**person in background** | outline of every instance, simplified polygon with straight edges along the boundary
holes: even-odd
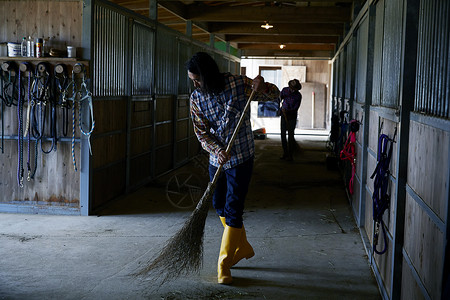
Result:
[[[281,138],[283,150],[283,154],[280,158],[289,161],[293,161],[293,152],[297,145],[294,137],[294,133],[296,125],[297,119],[297,113],[301,103],[302,97],[301,93],[299,91],[302,87],[298,79],[293,79],[288,82],[288,87],[283,88],[280,94],[281,102]],[[286,141],[286,130],[288,133],[288,138]]]
[[[204,52],[197,52],[187,63],[188,76],[192,81],[195,88],[190,97],[190,111],[195,133],[203,148],[209,152],[209,174],[212,181],[218,167],[223,164],[223,170],[217,182],[213,197],[213,206],[219,216],[224,228],[218,262],[218,283],[225,284],[230,284],[232,280],[230,268],[242,259],[254,257],[254,250],[247,240],[243,222],[244,203],[252,173],[254,156],[254,143],[250,120],[250,111],[246,112],[244,122],[240,129],[229,154],[225,151],[228,143],[234,131],[252,90],[256,91],[253,101],[267,101],[279,97],[279,89],[273,84],[265,82],[263,77],[258,76],[252,80],[245,76],[221,73],[214,59],[208,54]]]

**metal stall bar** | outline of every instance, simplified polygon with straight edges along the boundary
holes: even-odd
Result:
[[[81,139],[81,148],[80,152],[81,162],[80,189],[80,211],[81,215],[86,216],[91,212],[90,200],[92,197],[92,168],[90,150],[86,137]],[[85,0],[83,7],[83,15],[82,38],[82,52],[81,54],[83,59],[90,61],[92,56],[92,44],[94,15],[93,12],[93,4],[91,0]]]

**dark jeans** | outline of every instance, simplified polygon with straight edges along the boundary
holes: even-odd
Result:
[[[296,144],[295,137],[294,139],[294,134],[296,123],[296,115],[294,118],[288,115],[286,118],[282,113],[281,118],[281,138],[283,150],[283,156],[286,158],[292,158],[292,154],[295,148]],[[288,133],[288,140],[286,140],[286,130]]]
[[[213,206],[216,210],[218,215],[226,218],[226,225],[237,228],[241,228],[243,223],[243,215],[245,198],[248,190],[252,173],[253,165],[253,158],[233,168],[222,171],[217,182],[213,196]],[[217,168],[211,165],[209,167],[210,179],[212,182]]]

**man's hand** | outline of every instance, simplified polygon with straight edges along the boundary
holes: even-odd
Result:
[[[218,161],[220,165],[222,165],[226,163],[230,158],[231,157],[225,150],[221,150],[218,154]]]
[[[265,92],[267,88],[263,77],[259,75],[253,79],[252,87],[254,91],[259,92]]]

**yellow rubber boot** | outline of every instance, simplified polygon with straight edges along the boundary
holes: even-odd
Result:
[[[237,263],[244,258],[248,259],[254,256],[255,254],[253,249],[246,237],[246,232],[244,226],[242,228],[242,233],[235,252],[232,263],[233,267]],[[220,219],[225,229],[226,225],[225,217],[220,217]]]
[[[226,225],[223,233],[221,245],[218,262],[218,283],[223,284],[231,284],[232,280],[230,268],[231,268],[234,255],[239,241],[241,237],[242,228],[234,228]]]

